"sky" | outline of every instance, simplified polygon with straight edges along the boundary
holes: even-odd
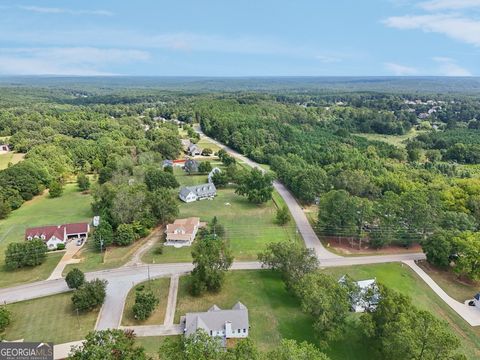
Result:
[[[0,0],[0,75],[71,75],[214,76],[480,76],[480,0],[262,0],[81,0],[18,0],[12,1]]]

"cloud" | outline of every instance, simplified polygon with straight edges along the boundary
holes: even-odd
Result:
[[[466,69],[458,65],[455,60],[447,57],[434,57],[433,60],[439,64],[439,73],[443,76],[472,76],[472,73]]]
[[[452,10],[457,10],[471,8],[480,7],[480,0],[433,0],[429,1],[421,2],[418,6],[423,9],[429,11]]]
[[[397,76],[403,76],[414,75],[418,74],[418,70],[415,68],[408,66],[407,66],[400,64],[388,62],[384,64],[385,68],[390,72]]]
[[[111,65],[150,60],[150,55],[144,51],[126,49],[81,47],[60,48],[6,48],[0,49],[0,74],[7,75],[75,75],[89,76],[100,75],[114,75],[110,72],[106,72],[102,70],[105,67],[111,67]]]
[[[392,17],[386,19],[383,22],[386,26],[399,29],[420,29],[426,32],[430,32],[443,34],[453,39],[477,46],[480,46],[480,21],[467,18],[460,15],[452,14],[433,14],[429,15],[411,15]]]
[[[75,10],[64,8],[45,7],[31,6],[19,6],[20,9],[27,11],[45,14],[59,14],[82,15],[91,15],[106,16],[110,16],[115,15],[111,12],[106,10]]]

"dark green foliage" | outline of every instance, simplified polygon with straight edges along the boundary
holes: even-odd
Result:
[[[85,191],[89,189],[90,187],[90,182],[89,178],[84,174],[86,173],[79,173],[77,176],[77,184],[80,190],[81,191]]]
[[[278,347],[271,351],[266,354],[266,359],[285,360],[329,360],[328,356],[323,353],[317,348],[313,344],[305,342],[298,343],[294,340],[287,339],[283,339]]]
[[[105,249],[113,243],[113,229],[109,222],[102,218],[99,225],[95,230],[92,237],[93,240],[97,249],[101,251],[105,251]]]
[[[374,341],[382,357],[395,360],[414,359],[436,360],[441,359],[459,359],[463,358],[457,352],[461,342],[452,333],[447,323],[436,318],[430,312],[417,309],[412,302],[410,298],[406,296],[384,287],[380,287],[380,301],[375,311],[366,313],[362,317],[362,325],[366,335]]]
[[[7,308],[5,305],[0,305],[0,337],[7,327],[11,322],[11,313]]]
[[[120,246],[127,246],[132,244],[138,239],[138,235],[135,233],[134,226],[131,224],[120,224],[117,228],[113,239],[113,243]]]
[[[135,303],[133,306],[133,312],[135,319],[140,320],[146,320],[151,314],[159,303],[159,299],[150,291],[137,291],[135,295]]]
[[[197,240],[194,244],[192,250],[192,255],[194,268],[191,274],[190,292],[194,295],[199,295],[206,291],[216,292],[220,290],[223,283],[225,272],[231,267],[233,260],[233,256],[225,241],[218,237],[210,236],[206,236]]]
[[[51,198],[55,198],[60,197],[63,193],[63,185],[60,181],[56,180],[52,180],[49,185],[49,195]]]
[[[225,187],[228,183],[229,179],[228,178],[228,174],[225,172],[215,172],[212,177],[212,181],[217,188],[221,188]]]
[[[61,243],[57,244],[56,250],[65,250],[66,246],[64,243]]]
[[[1,219],[7,218],[11,211],[11,207],[10,203],[1,196],[0,197],[0,219]]]
[[[149,195],[149,200],[153,215],[158,223],[165,223],[173,220],[177,216],[179,212],[178,205],[175,194],[167,189],[161,188],[154,192]]]
[[[211,163],[208,161],[202,161],[204,162],[200,162],[198,169],[199,173],[209,173],[212,169]]]
[[[65,280],[67,284],[70,289],[77,289],[81,287],[85,282],[85,276],[83,272],[79,269],[78,268],[74,268],[68,272],[65,278]]]
[[[38,239],[34,239],[23,242],[17,243],[10,243],[7,248],[5,252],[5,263],[7,270],[13,270],[19,268],[30,266],[37,266],[43,263],[46,259],[47,247],[42,240]]]
[[[275,220],[278,225],[286,225],[290,220],[290,212],[287,206],[285,205],[277,209],[276,216]]]
[[[264,174],[258,169],[254,168],[249,172],[244,173],[238,180],[238,185],[235,191],[237,194],[245,196],[251,202],[259,204],[264,203],[271,199],[272,197],[273,188],[272,184],[273,178],[271,175],[266,173]]]
[[[72,301],[74,308],[80,311],[89,311],[102,305],[105,299],[106,295],[106,287],[108,282],[105,280],[95,279],[85,283],[75,290],[72,296]]]
[[[291,291],[305,275],[318,269],[319,263],[317,258],[313,250],[304,247],[294,242],[278,242],[268,244],[266,249],[261,253],[259,253],[258,258],[263,266],[279,271],[286,285],[287,289]]]
[[[109,330],[96,331],[90,332],[86,337],[86,339],[80,347],[75,347],[67,359],[74,360],[147,360],[151,359],[145,354],[144,348],[136,346],[135,341],[135,336],[133,331],[115,329],[107,329]]]
[[[202,151],[202,156],[208,156],[212,155],[213,152],[212,149],[208,148],[204,148]]]
[[[149,168],[145,173],[145,182],[149,191],[154,191],[160,188],[177,188],[179,185],[174,175],[170,172],[164,171],[158,168]]]

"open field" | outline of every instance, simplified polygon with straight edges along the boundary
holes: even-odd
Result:
[[[78,192],[75,184],[66,184],[63,195],[59,198],[49,198],[47,192],[23,204],[22,207],[12,212],[7,219],[0,220],[0,287],[5,287],[26,282],[30,282],[44,279],[48,277],[53,269],[61,258],[61,254],[49,255],[47,262],[40,266],[32,268],[27,268],[13,272],[7,272],[4,268],[4,252],[9,243],[15,242],[24,241],[24,232],[27,227],[85,221],[90,221],[92,215],[90,205],[91,197]]]
[[[425,131],[418,131],[412,128],[407,134],[401,135],[386,135],[370,133],[355,133],[354,135],[362,137],[372,141],[381,141],[398,147],[405,148],[405,141],[413,138]]]
[[[0,154],[0,170],[7,168],[9,163],[15,164],[23,160],[25,156],[25,154],[21,153],[10,152],[5,154]]]
[[[51,341],[57,344],[77,340],[83,339],[88,332],[93,330],[99,310],[95,310],[87,313],[80,312],[78,316],[71,302],[72,293],[64,293],[8,305],[8,309],[13,313],[13,317],[11,325],[6,330],[6,339],[11,340],[23,339],[26,341],[38,341],[47,342]]]
[[[480,283],[468,282],[464,282],[460,281],[452,270],[443,270],[435,267],[425,261],[422,261],[417,264],[451,297],[463,303],[465,300],[472,299],[475,294],[479,291],[480,287]]]
[[[298,301],[287,293],[277,273],[265,271],[237,271],[228,273],[224,287],[219,294],[207,294],[200,297],[193,297],[188,294],[188,277],[181,277],[177,302],[176,321],[187,312],[206,311],[211,305],[216,304],[222,308],[232,307],[239,300],[249,308],[252,338],[260,349],[266,350],[274,348],[282,338],[287,338],[318,343],[313,334],[311,319],[301,312]],[[337,268],[330,268],[323,270],[337,277],[347,273],[356,280],[372,278],[396,290],[412,297],[416,305],[449,322],[453,330],[461,340],[463,349],[470,360],[480,357],[480,329],[471,327],[460,318],[419,278],[407,267],[397,263]],[[362,336],[357,314],[351,314],[345,335],[342,340],[331,344],[330,348],[326,351],[333,360],[354,359],[377,359]]]
[[[132,288],[129,293],[126,300],[121,325],[124,326],[153,325],[162,325],[164,322],[165,313],[166,309],[169,290],[170,280],[169,278],[160,278],[158,279],[141,283]],[[141,285],[146,290],[151,290],[159,300],[159,303],[150,317],[144,321],[140,321],[135,319],[132,308],[135,303],[135,299],[136,289],[140,288]]]

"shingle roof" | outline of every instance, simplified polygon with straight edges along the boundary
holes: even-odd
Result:
[[[186,313],[185,334],[187,336],[192,334],[199,328],[204,329],[208,333],[211,331],[220,331],[224,330],[225,324],[226,322],[230,322],[233,329],[248,329],[249,327],[248,309],[242,304],[239,301],[231,310],[221,310],[218,306],[214,305],[207,312],[191,313]]]
[[[200,197],[205,196],[210,196],[215,194],[216,192],[216,188],[214,184],[212,183],[205,183],[207,184],[202,184],[194,186],[185,187],[181,188],[180,193],[181,196],[186,197],[191,191],[195,194]]]

